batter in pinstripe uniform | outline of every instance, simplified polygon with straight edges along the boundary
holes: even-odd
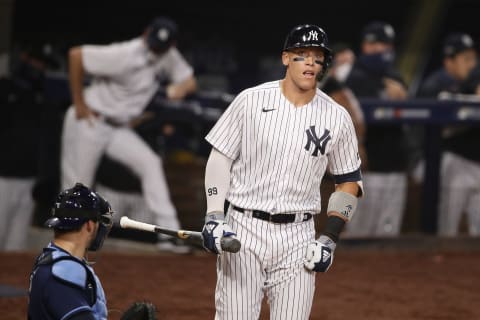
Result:
[[[360,165],[354,128],[350,117],[346,110],[316,88],[317,77],[323,76],[331,62],[331,54],[325,32],[316,25],[301,25],[292,29],[286,39],[282,54],[282,61],[286,68],[285,79],[269,82],[240,92],[205,139],[213,146],[206,166],[205,185],[207,200],[207,215],[203,231],[205,248],[218,255],[216,292],[215,296],[216,314],[215,319],[258,319],[264,294],[268,297],[271,319],[309,319],[315,289],[315,272],[326,272],[332,264],[336,243],[345,223],[352,217],[362,191]],[[328,166],[336,181],[336,190],[329,199],[327,222],[321,236],[316,240],[313,216],[321,211],[320,182]],[[238,253],[221,252],[221,237],[237,237],[243,245]]]

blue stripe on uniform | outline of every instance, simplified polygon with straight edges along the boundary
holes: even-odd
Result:
[[[339,184],[347,182],[354,182],[361,181],[362,179],[361,173],[360,169],[356,169],[358,170],[345,174],[339,175],[333,175],[333,176],[335,183],[335,184]]]

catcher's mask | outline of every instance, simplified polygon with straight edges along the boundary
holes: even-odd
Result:
[[[92,242],[88,250],[95,251],[100,249],[113,224],[112,216],[113,212],[109,203],[97,193],[80,183],[76,183],[74,187],[63,191],[59,194],[51,211],[52,217],[45,222],[45,226],[59,230],[75,230],[80,228],[83,224],[89,220],[99,222],[99,227],[95,238]]]
[[[289,51],[296,48],[300,48],[317,47],[321,49],[324,53],[323,67],[318,77],[320,81],[326,73],[331,65],[333,57],[331,49],[328,46],[328,38],[326,32],[321,28],[315,25],[305,24],[303,25],[299,25],[295,27],[291,30],[287,36],[283,47],[283,51]]]

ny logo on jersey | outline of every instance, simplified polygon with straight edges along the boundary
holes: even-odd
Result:
[[[313,156],[317,157],[319,150],[322,155],[326,154],[325,153],[326,147],[328,142],[331,140],[330,131],[326,128],[322,136],[319,139],[316,133],[315,126],[310,126],[310,128],[306,130],[307,140],[307,142],[305,146],[305,150],[310,151],[310,148],[312,144],[315,146],[312,155]]]
[[[311,30],[308,35],[307,40],[308,41],[313,40],[318,41],[318,32],[313,30]]]

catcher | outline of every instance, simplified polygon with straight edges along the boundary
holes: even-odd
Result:
[[[112,226],[112,220],[113,212],[108,202],[97,193],[78,182],[73,188],[65,190],[59,194],[52,210],[52,217],[46,221],[45,225],[54,229],[54,238],[37,258],[30,276],[28,315],[28,320],[43,319],[95,320],[107,318],[107,311],[105,294],[100,281],[86,258],[87,251],[96,251],[100,249]],[[132,305],[121,318],[122,320],[145,319],[155,319],[155,309],[152,303],[139,302]]]

